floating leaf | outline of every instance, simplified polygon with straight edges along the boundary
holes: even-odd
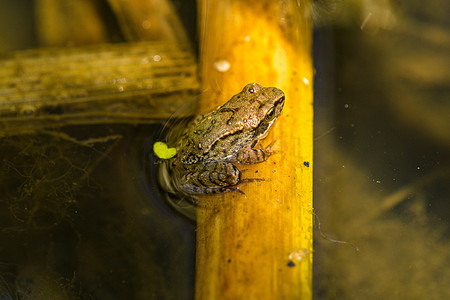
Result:
[[[176,149],[177,148],[170,148],[163,142],[155,142],[153,146],[153,150],[156,155],[157,156],[162,159],[169,159],[175,156],[177,152]]]

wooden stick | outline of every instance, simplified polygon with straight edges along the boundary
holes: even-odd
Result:
[[[252,182],[238,186],[245,194],[227,193],[216,196],[203,196],[210,204],[197,209],[196,299],[312,299],[312,173],[313,113],[312,90],[313,72],[311,54],[312,26],[306,19],[309,1],[250,1],[227,0],[222,1],[199,1],[201,24],[201,44],[202,109],[206,111],[225,102],[250,82],[256,82],[264,86],[275,86],[282,89],[286,95],[284,110],[263,145],[278,140],[274,148],[278,151],[265,162],[257,165],[242,166],[244,178],[264,178],[266,182]]]
[[[171,1],[167,0],[107,0],[112,8],[117,18],[121,28],[127,40],[132,41],[152,40],[163,41],[167,41],[184,44],[188,44],[188,37]]]

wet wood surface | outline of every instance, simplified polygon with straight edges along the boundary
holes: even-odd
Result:
[[[201,109],[207,111],[225,102],[250,82],[256,82],[264,86],[275,86],[285,91],[286,97],[284,109],[267,138],[262,143],[264,147],[276,140],[274,148],[277,152],[264,163],[242,166],[244,178],[264,178],[264,182],[245,183],[239,187],[245,194],[227,193],[216,196],[205,196],[204,200],[213,205],[197,209],[197,225],[196,299],[312,299],[312,191],[313,95],[312,91],[313,73],[311,53],[311,25],[306,19],[308,1],[244,1],[228,0],[224,1],[199,1],[201,23],[201,68],[202,88]]]

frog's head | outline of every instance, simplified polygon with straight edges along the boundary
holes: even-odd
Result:
[[[248,112],[254,116],[252,124],[252,129],[254,133],[253,139],[261,139],[265,137],[273,124],[280,114],[283,108],[285,99],[285,95],[283,91],[274,87],[263,87],[255,83],[252,83],[245,86],[241,93],[248,94],[249,102]]]

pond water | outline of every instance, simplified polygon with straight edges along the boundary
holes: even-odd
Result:
[[[193,222],[184,218],[163,202],[155,182],[147,174],[147,166],[157,164],[149,159],[152,142],[152,135],[159,128],[148,126],[92,126],[63,129],[56,134],[48,134],[3,138],[1,146],[2,167],[1,175],[1,224],[0,239],[3,246],[0,250],[0,295],[5,299],[184,299],[193,297],[195,232]],[[62,131],[74,138],[70,140],[61,138]],[[88,145],[83,142],[94,138],[98,140]]]
[[[449,299],[449,204],[450,150],[449,51],[450,47],[448,13],[442,0],[432,0],[425,5],[420,1],[339,1],[335,2],[319,1],[325,7],[318,9],[314,42],[315,85],[314,197],[315,214],[314,267],[314,299]],[[194,294],[195,266],[195,224],[167,204],[155,180],[156,161],[149,154],[160,124],[153,126],[110,125],[74,126],[32,134],[0,138],[0,299],[192,299]],[[20,41],[1,44],[3,49],[35,47],[36,37],[28,30]],[[23,12],[26,16],[34,15],[28,9]]]
[[[314,202],[316,217],[314,269],[314,290],[316,299],[445,299],[450,297],[450,291],[447,279],[449,275],[449,214],[450,141],[449,60],[448,54],[450,47],[448,17],[439,10],[444,6],[444,1],[430,1],[425,6],[416,1],[383,1],[377,2],[363,1],[362,13],[355,18],[336,19],[316,29],[314,50],[316,70],[315,89]]]

